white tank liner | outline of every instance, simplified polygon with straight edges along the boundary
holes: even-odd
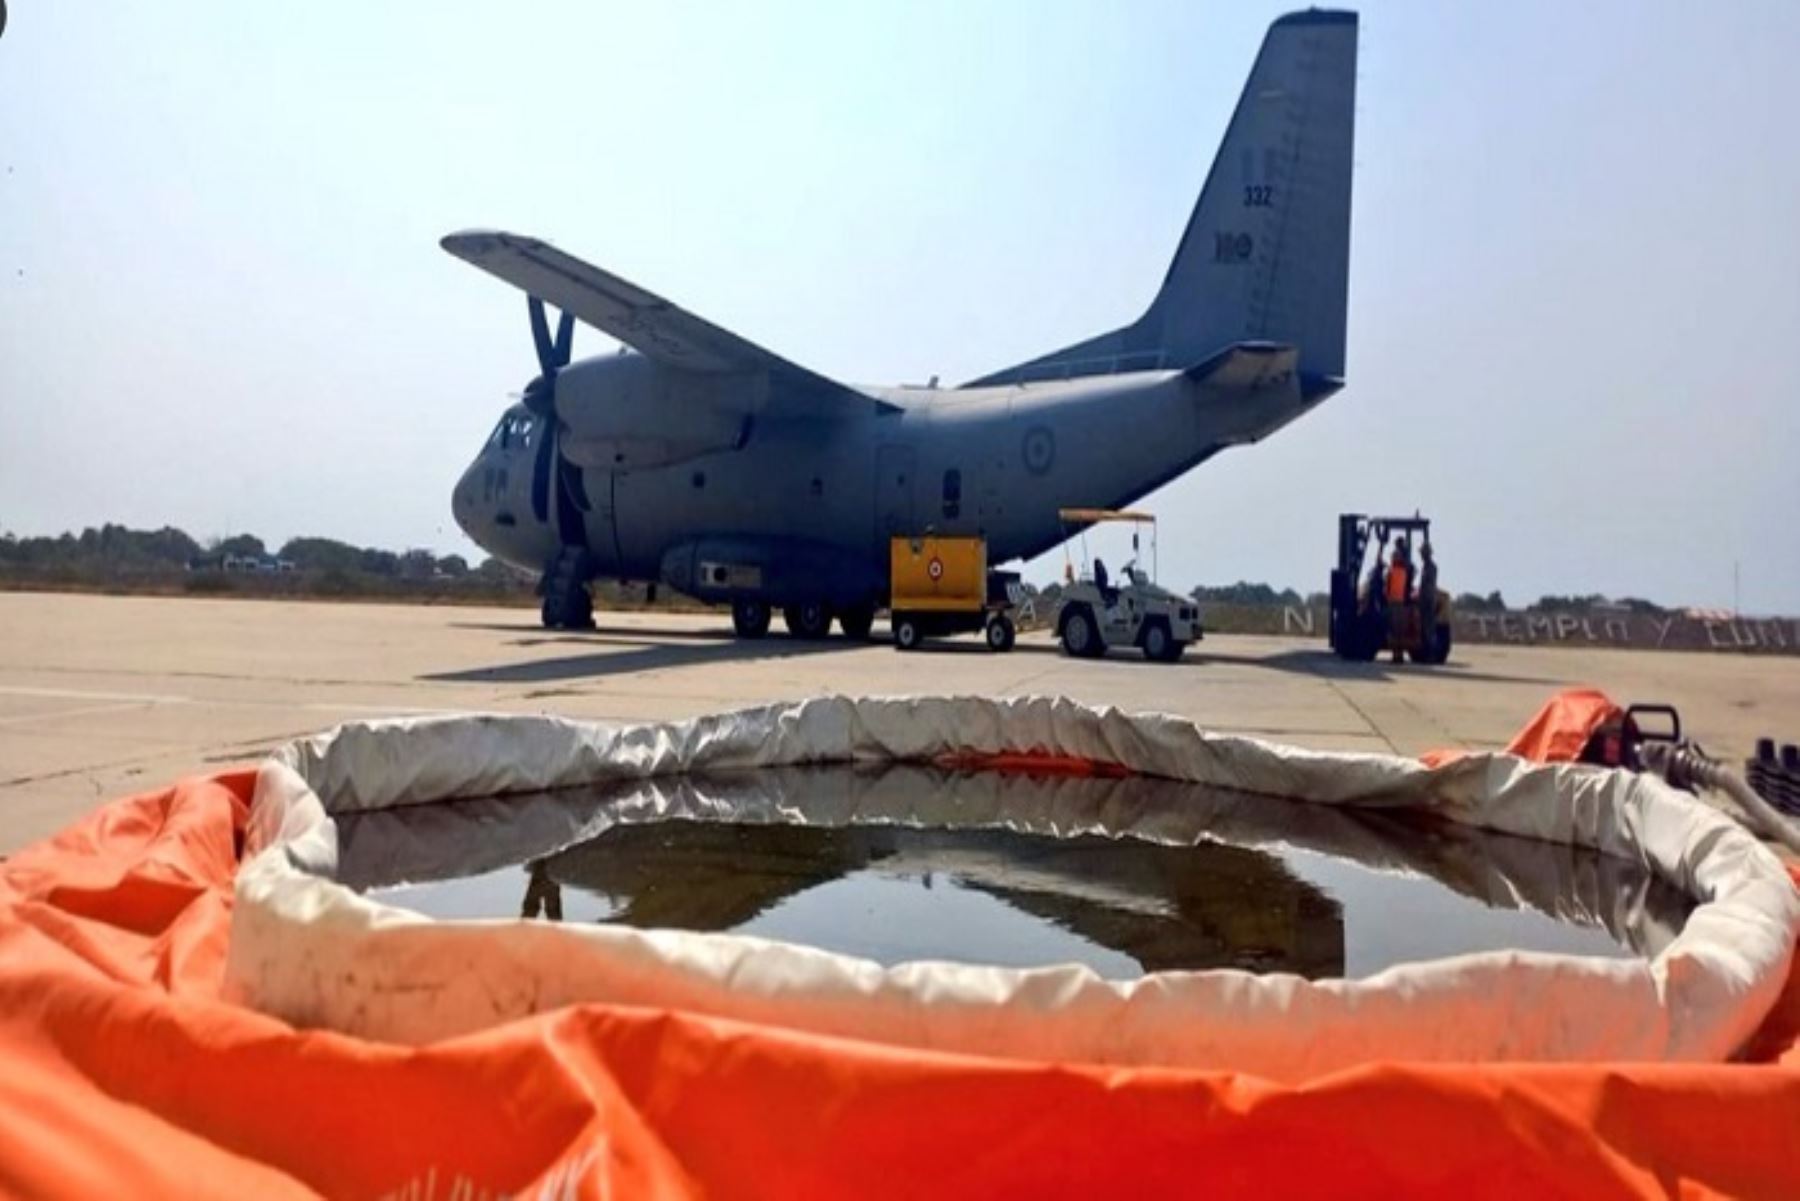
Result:
[[[284,747],[260,769],[234,913],[227,982],[238,1000],[299,1025],[418,1045],[583,1000],[671,1008],[916,1048],[1040,1060],[1231,1069],[1292,1081],[1372,1060],[1698,1061],[1727,1059],[1760,1023],[1783,985],[1800,920],[1800,900],[1776,856],[1729,819],[1650,777],[1567,765],[1535,766],[1504,755],[1472,755],[1435,770],[1396,756],[1312,752],[1244,737],[1208,733],[1180,718],[1091,709],[1060,699],[819,699],[669,723],[607,727],[548,718],[477,716],[354,724]],[[337,814],[632,780],[660,782],[632,792],[633,817],[721,815],[692,771],[852,761],[925,760],[960,752],[1043,752],[1118,764],[1143,774],[1319,804],[1424,808],[1463,824],[1592,849],[1638,863],[1700,902],[1679,934],[1650,961],[1498,951],[1402,965],[1361,980],[1316,981],[1227,970],[1158,973],[1112,982],[1081,966],[1017,970],[929,962],[886,967],[861,959],[743,936],[520,921],[437,921],[375,901],[337,883]],[[1039,790],[934,801],[907,789],[877,789],[830,815],[784,813],[773,795],[748,820],[956,822],[1064,834],[1095,828],[1092,814],[1058,807],[1054,780]],[[1139,814],[1104,830],[1154,837],[1170,815]],[[580,839],[610,825],[605,806],[584,816]]]

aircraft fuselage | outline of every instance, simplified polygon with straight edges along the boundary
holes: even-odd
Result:
[[[1298,381],[1252,391],[1208,387],[1179,371],[1147,371],[1062,381],[961,389],[869,388],[864,391],[886,403],[877,411],[829,419],[760,415],[731,433],[734,445],[654,467],[611,469],[594,462],[596,448],[625,456],[601,435],[583,448],[580,420],[570,420],[563,451],[579,466],[586,507],[578,516],[593,575],[629,580],[662,581],[711,601],[754,595],[778,605],[823,597],[836,605],[878,599],[886,593],[889,538],[929,532],[983,536],[994,564],[1038,555],[1068,537],[1059,508],[1125,506],[1228,445],[1258,440],[1324,397],[1305,394]],[[484,550],[525,569],[538,570],[559,551],[558,512],[536,519],[528,496],[538,422],[516,406],[457,485],[452,508],[460,525]],[[578,362],[565,370],[564,391],[585,372],[617,374],[627,355]],[[702,574],[702,563],[718,568],[749,564],[764,569],[752,575]],[[768,570],[784,558],[794,570]]]

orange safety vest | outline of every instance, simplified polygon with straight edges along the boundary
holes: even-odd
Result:
[[[1396,559],[1390,565],[1387,575],[1385,594],[1388,602],[1394,604],[1404,603],[1407,598],[1407,579],[1408,573],[1404,562]]]

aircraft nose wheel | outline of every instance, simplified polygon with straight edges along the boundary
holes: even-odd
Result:
[[[791,635],[797,638],[815,640],[827,637],[833,616],[831,609],[821,602],[808,602],[798,605],[784,607],[783,614],[785,623]]]
[[[733,603],[732,610],[733,626],[738,637],[749,639],[761,638],[767,634],[772,616],[770,607],[766,602],[755,600],[738,600]]]

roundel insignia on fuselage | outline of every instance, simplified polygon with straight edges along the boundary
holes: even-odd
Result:
[[[1025,433],[1022,445],[1022,458],[1024,466],[1031,474],[1042,475],[1049,471],[1055,460],[1055,440],[1053,432],[1047,426],[1034,426]]]
[[[939,558],[934,557],[929,561],[927,570],[930,578],[934,581],[938,581],[942,578],[944,571],[943,564]]]

